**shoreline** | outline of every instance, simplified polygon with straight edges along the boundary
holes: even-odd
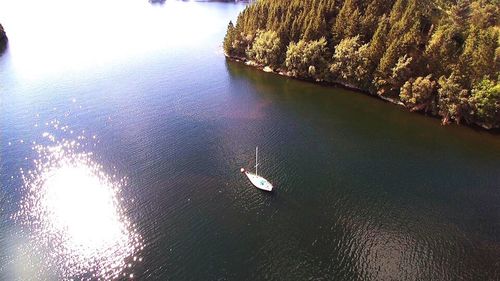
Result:
[[[261,71],[306,82],[312,83],[328,87],[339,87],[356,92],[396,105],[403,107],[407,112],[420,114],[421,115],[437,119],[441,119],[439,115],[431,115],[427,113],[418,111],[412,111],[407,109],[403,102],[398,100],[378,95],[371,92],[343,82],[337,81],[332,82],[320,81],[316,81],[311,79],[307,79],[291,75],[291,74],[280,69],[275,70],[268,66],[264,66],[257,63],[244,57],[238,57],[230,56],[225,52],[223,52],[226,59],[237,62]],[[459,123],[458,126],[465,127],[478,131],[486,132],[495,135],[500,135],[500,128],[489,128],[476,124]],[[444,126],[448,125],[441,121],[441,125]]]

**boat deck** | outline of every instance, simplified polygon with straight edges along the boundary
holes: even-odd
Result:
[[[262,177],[248,172],[245,172],[246,176],[247,176],[254,186],[262,190],[268,191],[272,191],[273,188],[272,184]]]

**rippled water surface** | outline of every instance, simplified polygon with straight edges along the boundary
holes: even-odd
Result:
[[[225,60],[220,47],[228,21],[234,20],[245,4],[185,2],[168,1],[163,5],[140,1],[52,1],[36,2],[7,0],[0,3],[0,21],[10,36],[9,46],[0,59],[0,280],[138,279],[143,280],[500,280],[500,138],[496,135],[455,126],[442,127],[436,119],[406,112],[400,108],[354,92],[315,85],[268,74]],[[260,172],[277,188],[272,194],[257,191],[239,171],[240,167],[252,168],[257,144],[261,161]]]

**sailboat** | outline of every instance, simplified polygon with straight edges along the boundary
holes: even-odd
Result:
[[[246,172],[244,168],[241,168],[241,172],[245,174],[253,185],[259,189],[266,191],[272,191],[273,187],[271,183],[264,178],[258,175],[258,147],[256,147],[255,174],[251,173],[247,171]]]

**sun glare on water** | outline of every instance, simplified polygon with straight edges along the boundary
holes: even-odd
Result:
[[[92,154],[74,151],[78,143],[66,141],[49,146],[34,146],[40,156],[35,162],[36,168],[23,175],[25,192],[20,211],[15,217],[28,229],[31,242],[38,253],[45,261],[45,266],[54,270],[61,279],[113,279],[125,275],[124,270],[131,267],[130,260],[137,261],[136,252],[142,248],[140,236],[126,217],[121,203],[120,192],[123,182],[105,173],[103,167],[93,161]]]
[[[227,26],[226,20],[213,13],[208,13],[197,3],[168,1],[162,5],[152,5],[146,0],[69,1],[59,0],[33,1],[2,0],[0,7],[0,18],[9,36],[9,54],[14,72],[28,80],[46,79],[52,77],[59,79],[73,73],[80,75],[87,72],[93,73],[107,67],[122,67],[134,61],[142,61],[159,52],[171,52],[191,46],[196,46],[208,38],[219,35],[220,26]],[[34,23],[40,31],[33,33]]]

